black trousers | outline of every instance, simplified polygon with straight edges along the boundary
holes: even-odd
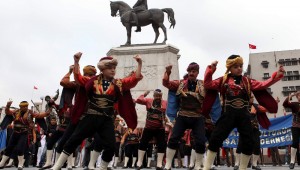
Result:
[[[148,159],[149,158],[153,157],[152,156],[153,148],[153,143],[149,143],[146,151]],[[164,141],[165,143],[165,140]],[[166,146],[166,145],[165,144],[165,146]],[[159,151],[159,153],[160,153],[160,152]]]
[[[179,149],[178,150],[181,158],[184,158],[185,152],[185,141],[181,141],[183,142],[180,142]]]
[[[250,155],[252,154],[253,144],[253,132],[251,124],[250,116],[249,112],[246,108],[244,109],[231,109],[227,108],[227,112],[224,112],[218,120],[209,140],[209,144],[208,149],[214,152],[217,152],[222,145],[224,140],[225,140],[234,128],[238,128],[237,129],[240,135],[240,140],[244,141],[241,147],[241,151],[243,154]]]
[[[139,150],[141,150],[146,151],[149,145],[149,142],[155,137],[157,141],[157,147],[158,153],[165,153],[166,147],[165,134],[165,130],[163,129],[154,129],[144,128],[144,129],[141,140],[140,139]]]
[[[185,145],[184,148],[184,155],[187,156],[191,156],[192,147],[191,146]]]
[[[24,132],[20,133],[13,132],[9,140],[7,147],[5,151],[5,155],[9,157],[11,156],[11,155],[15,148],[17,150],[15,150],[18,156],[23,156],[27,145],[28,145],[27,138],[28,140],[28,132]]]
[[[97,152],[102,152],[103,148],[103,146],[102,146],[100,137],[96,132],[94,135],[94,139],[92,143],[92,150],[96,151]]]
[[[115,157],[119,157],[120,143],[121,142],[116,142],[115,145],[114,155]]]
[[[127,144],[125,147],[125,156],[130,158],[131,156],[134,157],[138,157],[138,150],[139,144]]]
[[[73,124],[70,122],[67,127],[62,136],[56,148],[56,152],[59,153],[61,153],[63,150],[63,148],[68,139],[69,139],[75,130],[78,124]]]
[[[261,133],[260,133],[259,129],[253,128],[253,151],[252,153],[256,155],[260,155],[260,137]],[[239,138],[239,140],[237,148],[236,153],[240,153],[239,154],[241,153],[241,148],[243,144],[243,140],[242,142]]]
[[[192,117],[180,116],[180,115],[176,118],[176,122],[172,130],[172,134],[170,138],[168,143],[168,147],[175,150],[179,147],[179,142],[182,137],[183,136],[186,129],[192,129],[192,134],[194,138],[194,144],[193,146],[196,153],[204,154],[205,152],[205,144],[206,140],[205,133],[205,124],[204,126],[205,121],[203,117]]]
[[[114,122],[112,117],[98,115],[94,115],[88,114],[84,116],[82,120],[80,120],[74,132],[70,138],[67,142],[64,147],[64,151],[63,152],[69,155],[74,152],[78,145],[80,145],[82,141],[86,138],[93,136],[96,132],[98,134],[101,140],[101,144],[104,149],[102,156],[102,160],[106,162],[110,162],[111,161],[114,154],[115,137],[114,126]]]
[[[57,142],[60,140],[64,133],[63,131],[56,130],[52,135],[48,137],[47,144],[46,143],[47,147],[47,150],[52,150]]]
[[[300,128],[294,127],[292,127],[291,131],[292,129],[292,136],[293,140],[292,138],[293,142],[292,140],[292,146],[293,148],[297,148],[298,149],[299,142],[300,132]]]

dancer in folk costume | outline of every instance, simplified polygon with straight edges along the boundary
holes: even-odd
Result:
[[[209,170],[211,167],[217,152],[222,145],[223,141],[227,138],[231,131],[236,127],[240,135],[241,140],[243,141],[243,145],[241,148],[241,153],[240,170],[246,170],[252,152],[253,144],[253,133],[249,111],[249,102],[252,91],[260,105],[266,108],[270,113],[276,113],[278,108],[277,102],[274,99],[265,89],[280,80],[283,77],[284,69],[281,65],[279,70],[272,75],[270,79],[262,82],[254,80],[242,75],[243,69],[243,59],[238,55],[232,55],[227,59],[226,64],[227,71],[224,76],[212,81],[212,76],[215,71],[218,62],[215,61],[207,67],[205,74],[204,83],[205,88],[207,91],[207,97],[211,99],[220,91],[223,102],[223,112],[214,129],[209,140],[209,144],[207,154],[207,158],[204,166],[204,170]],[[206,111],[214,102],[211,102],[205,106]],[[261,119],[267,119],[266,116]]]
[[[52,162],[53,150],[56,143],[63,137],[70,122],[71,113],[73,109],[72,101],[76,90],[76,86],[75,82],[70,82],[70,74],[71,74],[73,70],[73,66],[70,66],[69,69],[68,73],[61,79],[60,84],[63,88],[59,106],[56,105],[53,100],[50,100],[49,104],[51,104],[57,108],[58,115],[59,121],[58,127],[52,135],[47,137],[47,146],[46,157],[46,161],[45,165],[41,168],[40,167],[41,170],[51,168],[52,166]],[[72,161],[73,156],[70,156],[69,160],[68,161],[68,168],[72,168]],[[48,114],[39,114],[38,116],[39,118],[43,117],[47,117],[50,115]]]
[[[206,140],[205,135],[205,119],[202,113],[202,104],[205,96],[205,92],[202,80],[198,80],[197,77],[199,73],[199,64],[192,62],[194,63],[190,63],[187,69],[188,75],[186,79],[182,80],[178,80],[170,81],[169,78],[171,73],[172,65],[166,67],[166,71],[164,75],[163,81],[163,85],[171,91],[176,91],[176,95],[179,96],[179,109],[177,115],[176,122],[172,130],[172,134],[169,140],[167,149],[166,154],[166,162],[165,169],[171,169],[172,160],[175,154],[176,150],[179,146],[179,141],[183,135],[186,129],[192,129],[193,134],[195,143],[194,148],[196,152],[196,164],[195,169],[200,169],[200,163],[203,158],[203,154],[205,153],[205,144]]]
[[[137,169],[141,169],[142,167],[144,156],[150,141],[155,137],[157,142],[157,149],[158,153],[157,158],[157,162],[156,169],[162,169],[162,162],[166,147],[165,136],[165,119],[166,117],[165,112],[167,105],[167,101],[163,100],[162,97],[162,92],[160,89],[156,89],[153,93],[153,98],[146,98],[150,91],[146,91],[145,93],[141,95],[137,98],[136,103],[147,106],[146,107],[147,113],[146,122],[140,142],[139,146],[138,155]]]
[[[24,152],[26,147],[23,146],[28,145],[28,131],[33,129],[34,125],[33,119],[34,115],[33,111],[29,109],[28,108],[29,103],[26,101],[21,101],[19,105],[20,109],[13,110],[9,110],[12,103],[12,101],[8,101],[5,110],[6,115],[12,116],[14,125],[13,126],[13,132],[8,142],[7,149],[6,147],[5,152],[0,163],[0,169],[4,168],[6,162],[9,158],[15,148],[17,153],[18,159],[18,170],[24,169],[23,168],[24,160]]]
[[[138,149],[141,136],[141,133],[139,129],[137,128],[133,130],[130,128],[129,127],[123,136],[120,144],[125,150],[125,155],[124,164],[123,168],[127,168],[130,167],[134,168],[137,160],[138,154]],[[129,165],[128,164],[130,158],[132,158],[132,164],[131,166]]]
[[[114,119],[114,124],[115,138],[116,142],[115,144],[114,157],[115,155],[113,166],[115,169],[117,166],[118,161],[119,163],[119,157],[120,145],[122,137],[122,134],[123,128],[120,123],[121,119],[118,117],[116,117],[115,121]]]
[[[75,100],[73,108],[70,115],[71,116],[70,121],[62,137],[57,146],[56,150],[57,154],[57,158],[58,158],[62,151],[64,146],[67,141],[71,136],[75,130],[78,124],[80,117],[84,114],[86,106],[87,106],[88,98],[85,89],[84,84],[80,84],[80,81],[78,81],[78,75],[81,75],[80,71],[80,67],[78,63],[74,63],[74,65],[70,66],[70,70],[69,71],[62,80],[61,83],[62,86],[71,88],[76,90],[75,95]],[[87,80],[91,78],[96,75],[97,71],[95,67],[92,65],[86,65],[83,69],[83,73],[82,78]],[[97,159],[100,154],[100,149],[96,148],[97,152],[96,153],[95,149],[91,152],[91,156],[89,168],[95,167],[94,166],[94,165]],[[75,58],[80,56],[81,58],[82,54],[83,53],[79,52],[75,54],[74,55]],[[73,72],[75,81],[70,81],[70,77]],[[75,157],[68,159],[73,162],[73,161]],[[95,138],[99,139],[98,138],[97,135]]]
[[[261,125],[263,129],[268,129],[270,125],[270,123],[268,119],[261,119],[262,116],[266,117],[266,112],[269,112],[264,107],[256,103],[254,103],[254,97],[252,93],[249,101],[250,107],[250,111],[251,123],[253,131],[253,142],[252,163],[252,169],[258,170],[262,170],[261,169],[257,163],[260,156],[260,136],[261,134],[259,130],[259,125]],[[243,141],[241,140],[239,140],[236,152],[236,159],[235,163],[234,170],[238,170],[239,169],[239,165],[241,150],[242,145],[243,147]],[[279,104],[279,101],[278,96],[276,100]],[[262,120],[266,121],[268,122],[261,122]]]
[[[297,91],[299,92],[289,94],[289,95],[285,100],[283,104],[284,107],[286,108],[290,108],[292,111],[293,116],[292,129],[292,136],[293,140],[291,148],[291,158],[289,167],[290,169],[294,169],[295,163],[295,158],[297,150],[299,147],[300,128],[300,91]],[[296,96],[297,102],[293,102],[291,101],[294,96]]]
[[[138,55],[133,58],[137,61],[138,65],[136,72],[125,78],[121,79],[114,79],[115,74],[116,72],[117,60],[111,57],[102,57],[97,65],[101,72],[99,75],[88,80],[78,74],[78,81],[85,86],[88,99],[88,103],[86,111],[76,128],[75,131],[65,145],[62,153],[52,169],[57,170],[61,168],[69,156],[85,138],[90,137],[96,133],[100,136],[102,145],[104,149],[102,156],[102,160],[100,165],[100,169],[106,169],[114,154],[115,137],[114,132],[114,105],[118,102],[119,113],[125,115],[121,115],[125,120],[130,128],[135,128],[137,124],[137,117],[131,95],[129,90],[137,85],[137,84],[142,78],[141,72],[142,62],[141,58]],[[78,64],[81,56],[74,56],[75,65]]]

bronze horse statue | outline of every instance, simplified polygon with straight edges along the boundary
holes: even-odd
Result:
[[[163,23],[164,21],[164,13],[165,11],[168,15],[168,19],[170,23],[171,23],[170,28],[175,26],[176,22],[174,17],[174,13],[172,8],[166,8],[162,9],[151,9],[137,13],[138,21],[139,25],[142,26],[146,26],[150,24],[152,24],[153,29],[155,33],[155,38],[154,43],[156,43],[159,35],[159,28],[163,29],[164,35],[164,39],[163,43],[165,43],[167,39],[167,33],[166,28]],[[121,21],[124,27],[126,27],[127,33],[127,41],[124,45],[130,45],[131,43],[131,31],[132,27],[136,25],[132,16],[133,9],[126,3],[122,1],[111,1],[110,5],[111,9],[111,16],[113,17],[117,16],[117,12],[119,11],[119,16],[121,17]]]

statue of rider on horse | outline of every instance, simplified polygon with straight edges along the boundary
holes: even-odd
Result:
[[[122,1],[111,1],[110,5],[111,7],[111,16],[115,17],[116,16],[118,11],[121,19],[121,21],[127,32],[127,41],[124,45],[130,45],[131,43],[131,30],[133,26],[137,26],[136,32],[141,32],[141,27],[144,26],[151,24],[155,33],[155,38],[154,43],[156,43],[159,35],[159,28],[163,29],[164,35],[164,39],[163,43],[165,43],[167,39],[167,33],[166,28],[163,23],[164,21],[164,12],[167,13],[169,22],[171,23],[170,28],[175,26],[176,22],[174,16],[174,12],[172,8],[154,9],[148,9],[147,0],[138,0],[132,9],[128,4]]]
[[[141,32],[141,27],[138,22],[138,20],[137,13],[142,12],[148,10],[148,7],[147,0],[138,0],[134,6],[133,7],[133,11],[132,15],[135,23],[137,27],[138,28],[134,31],[137,32]]]

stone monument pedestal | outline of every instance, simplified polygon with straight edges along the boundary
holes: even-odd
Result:
[[[111,56],[118,59],[118,63],[117,70],[115,78],[122,78],[128,76],[132,71],[136,70],[137,63],[133,57],[138,54],[140,55],[143,61],[142,69],[143,79],[139,82],[137,86],[131,90],[132,95],[134,99],[138,98],[140,95],[144,94],[145,91],[149,90],[152,92],[146,97],[153,97],[153,91],[158,88],[162,90],[163,94],[163,99],[166,100],[168,93],[168,89],[162,85],[162,79],[165,72],[165,67],[170,64],[173,65],[172,72],[169,80],[178,80],[179,76],[178,59],[180,58],[179,49],[169,44],[142,44],[140,45],[123,46],[110,49],[106,56]],[[138,116],[138,127],[143,127],[146,117],[146,111],[145,106],[137,104],[136,108]]]

